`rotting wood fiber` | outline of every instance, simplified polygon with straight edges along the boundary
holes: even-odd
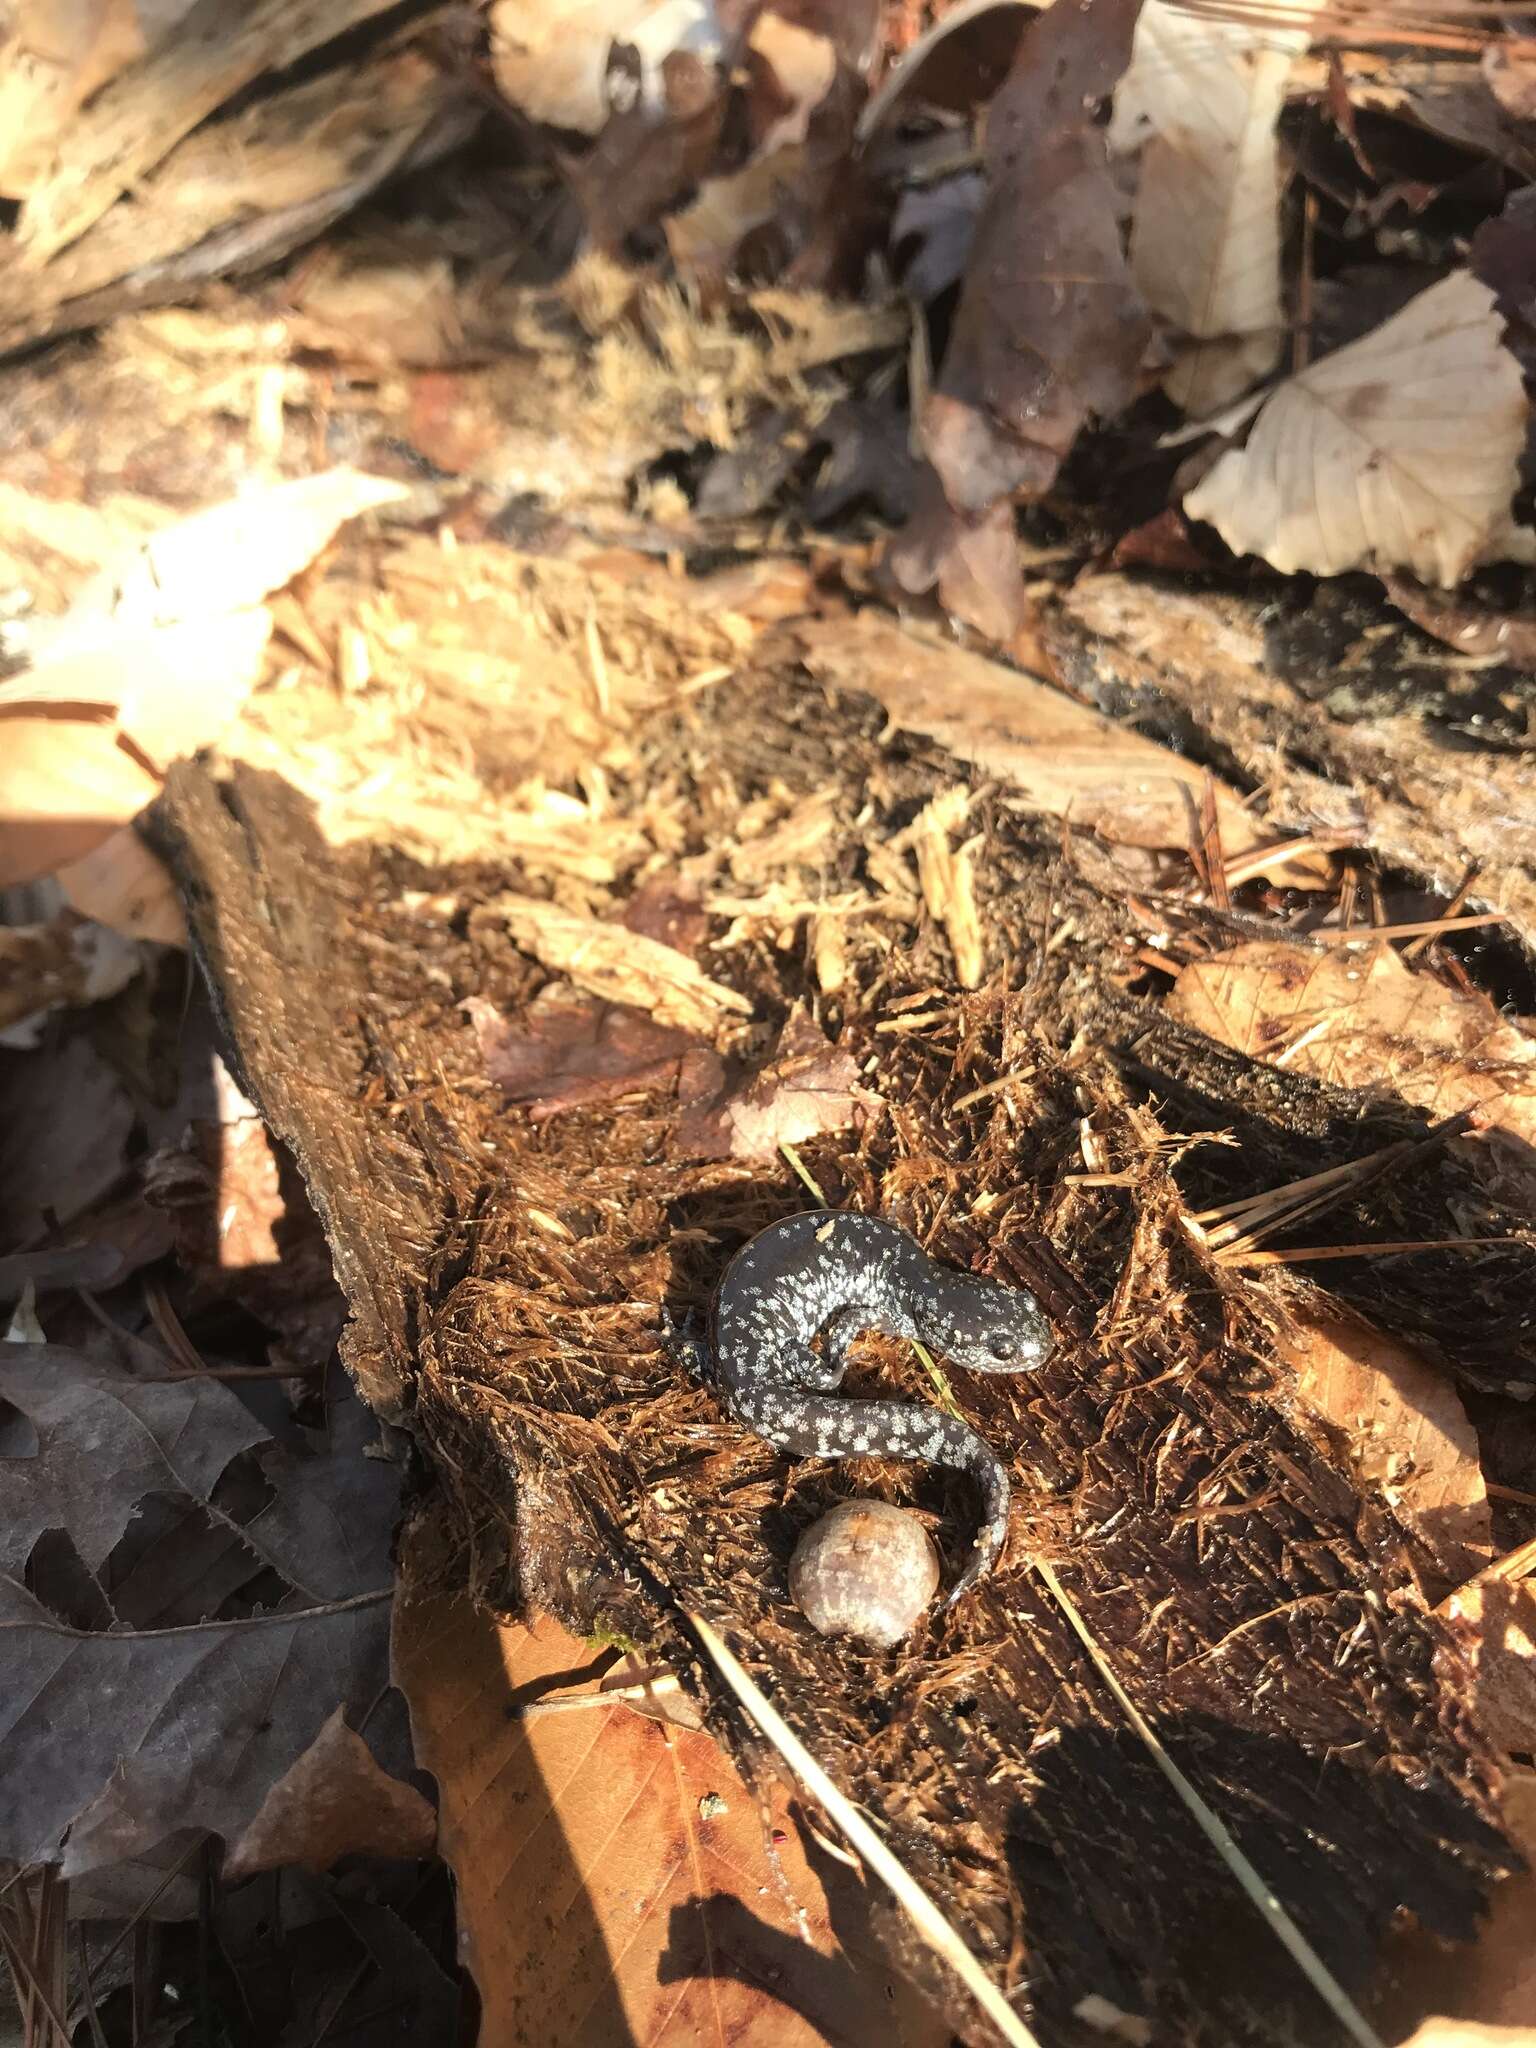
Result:
[[[805,1200],[793,1175],[675,1157],[677,1105],[665,1094],[580,1110],[537,1129],[488,1092],[457,1002],[487,989],[511,1012],[543,979],[515,950],[402,912],[400,865],[384,852],[326,850],[292,791],[245,769],[223,790],[199,767],[173,772],[162,810],[210,969],[258,1100],[303,1167],[356,1315],[347,1355],[369,1399],[414,1427],[477,1593],[505,1606],[524,1596],[654,1646],[715,1704],[722,1739],[748,1744],[690,1649],[681,1607],[721,1622],[803,1741],[867,1809],[1048,2045],[1088,2040],[1072,2009],[1090,1991],[1152,2022],[1154,2042],[1328,2041],[1330,2022],[1210,1855],[1027,1567],[1030,1554],[1049,1558],[1139,1707],[1342,1982],[1359,1991],[1387,1927],[1403,1908],[1446,1937],[1466,1936],[1507,1855],[1496,1825],[1495,1774],[1453,1642],[1418,1606],[1411,1544],[1382,1503],[1362,1497],[1340,1451],[1285,1413],[1269,1358],[1277,1310],[1263,1283],[1207,1268],[1182,1232],[1166,1137],[1126,1063],[1147,1022],[1102,1004],[1103,1044],[1065,1053],[1092,952],[1063,945],[1045,968],[1030,949],[1053,905],[1071,903],[1100,944],[1114,915],[1006,818],[988,822],[988,943],[1012,967],[971,996],[945,995],[937,943],[859,953],[856,989],[823,1008],[886,1105],[862,1135],[813,1140],[804,1157],[832,1203],[889,1213],[957,1264],[977,1257],[1041,1295],[1064,1338],[1056,1358],[1029,1382],[955,1380],[965,1413],[1012,1456],[1017,1509],[1011,1561],[949,1619],[896,1653],[866,1655],[812,1636],[786,1604],[782,1569],[799,1530],[834,1498],[864,1490],[918,1503],[955,1555],[974,1504],[911,1468],[790,1465],[734,1428],[661,1347],[659,1307],[699,1299],[742,1237]],[[657,728],[656,757],[753,794],[776,776],[798,793],[837,784],[840,816],[905,817],[945,779],[942,759],[879,741],[876,716],[753,678],[703,726],[686,714]],[[713,960],[772,1019],[807,990],[795,955],[756,942]],[[874,1028],[895,1001],[937,987],[931,1026],[887,1036]],[[1121,1185],[1072,1184],[1084,1116]],[[914,1364],[872,1346],[869,1378],[922,1399]],[[512,870],[434,878],[479,898],[527,881]],[[900,1927],[883,1928],[911,1974],[952,1998]],[[1004,1072],[1020,1077],[1004,1094],[976,1092]],[[857,864],[852,838],[827,869]]]

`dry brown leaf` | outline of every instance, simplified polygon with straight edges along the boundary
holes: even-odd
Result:
[[[1492,1577],[1471,1583],[1447,1597],[1437,1611],[1457,1624],[1474,1672],[1479,1722],[1493,1741],[1515,1754],[1536,1752],[1536,1584],[1528,1579],[1513,1581]]]
[[[1297,1374],[1297,1390],[1308,1406],[1344,1432],[1360,1485],[1388,1499],[1401,1520],[1418,1534],[1449,1583],[1460,1583],[1482,1568],[1493,1556],[1492,1524],[1476,1435],[1452,1381],[1394,1339],[1335,1318],[1302,1325],[1283,1351]]]
[[[1198,841],[1204,770],[1029,676],[954,645],[938,645],[866,610],[850,618],[830,618],[796,628],[812,671],[850,690],[867,692],[883,705],[894,726],[935,739],[959,759],[1021,791],[1031,806],[1113,843],[1183,851]],[[1230,786],[1214,781],[1223,852],[1230,857],[1276,839]],[[1325,887],[1333,869],[1325,857],[1310,854],[1287,859],[1281,845],[1265,872],[1291,886]]]
[[[697,1053],[684,1063],[679,1087],[685,1110],[673,1142],[677,1155],[692,1158],[730,1158],[766,1162],[779,1158],[784,1144],[797,1145],[822,1134],[849,1130],[877,1100],[860,1083],[858,1064],[850,1054],[833,1046],[803,1007],[788,1016],[769,1061],[742,1082],[727,1082],[723,1065],[712,1052]]]
[[[594,1654],[545,1616],[531,1628],[499,1626],[463,1602],[403,1601],[395,1635],[395,1677],[409,1700],[418,1758],[439,1782],[442,1852],[455,1875],[465,1959],[482,1995],[481,2048],[512,2048],[536,2038],[543,2048],[615,2048],[640,2040],[650,2048],[816,2048],[831,2040],[852,2048],[938,2048],[949,2036],[873,1958],[832,1935],[860,1917],[863,1892],[844,1867],[822,1858],[814,1872],[782,1788],[772,1794],[773,1851],[768,1850],[757,1798],[713,1739],[610,1705],[528,1717],[518,1707],[556,1695]]]
[[[237,1839],[339,1703],[358,1721],[382,1693],[398,1471],[366,1453],[378,1426],[350,1392],[331,1403],[328,1446],[307,1455],[279,1447],[226,1385],[206,1375],[152,1382],[58,1346],[14,1346],[5,1358],[5,1399],[31,1422],[36,1448],[7,1462],[7,1515],[0,1529],[0,1606],[8,1651],[0,1672],[0,1763],[10,1792],[0,1817],[0,1856],[82,1872],[141,1853],[183,1826]],[[29,1584],[39,1537],[61,1527],[69,1534],[79,1571],[102,1573],[88,1610],[117,1618],[112,1628],[71,1626],[45,1602],[46,1574]],[[259,1473],[260,1484],[240,1486],[236,1461]],[[244,1587],[259,1588],[259,1602],[229,1607]]]
[[[1530,2041],[1536,2030],[1536,1951],[1530,1936],[1536,1913],[1536,1868],[1504,1879],[1493,1891],[1486,1918],[1471,1945],[1450,1950],[1415,1926],[1403,1929],[1391,1942],[1382,1978],[1391,1988],[1373,2017],[1384,2040],[1398,2042],[1425,2010],[1443,2016],[1426,2022],[1403,2043],[1421,2048],[1512,2048]],[[1500,1803],[1504,1828],[1532,1865],[1536,1867],[1536,1770],[1510,1765],[1505,1773]]]
[[[736,991],[709,979],[686,954],[616,924],[562,909],[556,905],[510,893],[491,898],[475,914],[475,921],[504,923],[518,945],[550,969],[597,996],[650,1014],[661,1024],[701,1035],[711,1034],[725,1015],[751,1015],[752,1003]]]
[[[1247,1054],[1348,1088],[1388,1090],[1439,1119],[1470,1109],[1487,1132],[1516,1142],[1499,1148],[1500,1164],[1528,1183],[1531,1177],[1530,1150],[1536,1147],[1536,1041],[1507,1020],[1484,996],[1453,990],[1426,972],[1414,972],[1388,944],[1315,950],[1276,941],[1254,941],[1184,967],[1166,1002],[1173,1015]],[[1480,1149],[1489,1140],[1462,1141]]]
[[[539,992],[516,1021],[507,1021],[488,999],[472,997],[462,1004],[475,1032],[487,1075],[505,1090],[510,1100],[528,1105],[530,1117],[539,1122],[573,1107],[655,1087],[675,1086],[684,1053],[696,1042],[688,1033],[664,1026],[645,1013],[583,995],[565,983],[554,983]]]
[[[271,1787],[256,1815],[226,1855],[221,1870],[226,1883],[292,1864],[324,1871],[345,1856],[358,1854],[409,1860],[432,1855],[437,1830],[434,1810],[416,1789],[382,1769],[360,1736],[348,1726],[339,1706],[327,1719],[316,1738]]]
[[[1511,512],[1529,416],[1520,367],[1504,342],[1493,291],[1466,271],[1431,286],[1364,338],[1321,358],[1280,386],[1262,406],[1245,446],[1225,453],[1183,502],[1187,515],[1212,523],[1235,554],[1257,554],[1284,572],[1406,569],[1427,583],[1452,586],[1480,562],[1531,558],[1532,533],[1515,526]]]

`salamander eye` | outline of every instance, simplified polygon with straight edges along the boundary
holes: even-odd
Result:
[[[993,1333],[987,1345],[992,1358],[1000,1362],[1010,1361],[1016,1354],[1016,1345],[1012,1336],[1004,1332]]]

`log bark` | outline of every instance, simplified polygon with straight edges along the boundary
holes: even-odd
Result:
[[[1150,2021],[1156,2042],[1325,2041],[1332,2025],[1169,1791],[1030,1565],[1050,1558],[1139,1707],[1333,1968],[1362,1993],[1389,1925],[1405,1910],[1446,1938],[1466,1937],[1508,1856],[1497,1825],[1497,1762],[1476,1724],[1467,1665],[1423,1598],[1423,1560],[1384,1498],[1363,1491],[1341,1445],[1292,1413],[1272,1352],[1287,1306],[1271,1284],[1212,1267],[1182,1229],[1169,1129],[1239,1125],[1255,1185],[1405,1125],[1352,1099],[1213,1053],[1105,980],[1135,935],[1121,905],[1061,862],[1056,836],[984,805],[974,857],[986,970],[980,989],[958,992],[942,932],[910,907],[850,920],[843,987],[819,992],[806,953],[750,935],[704,958],[752,1007],[710,1050],[760,1077],[796,1004],[853,1055],[874,1109],[799,1148],[828,1202],[892,1215],[944,1257],[1033,1287],[1063,1338],[1035,1378],[961,1383],[963,1411],[1012,1459],[1017,1508],[1006,1567],[899,1651],[875,1656],[815,1637],[788,1606],[783,1573],[797,1532],[836,1497],[867,1490],[918,1505],[955,1558],[975,1507],[961,1487],[907,1467],[828,1468],[787,1462],[737,1429],[664,1347],[660,1310],[698,1301],[742,1237],[806,1202],[788,1163],[697,1157],[670,1080],[536,1121],[493,1089],[460,1005],[475,995],[515,1021],[545,976],[475,906],[538,888],[516,863],[424,878],[459,909],[426,920],[387,848],[326,848],[296,793],[269,776],[175,770],[159,818],[247,1085],[304,1170],[353,1310],[346,1357],[370,1402],[415,1431],[467,1580],[494,1605],[530,1601],[654,1647],[710,1703],[721,1739],[753,1752],[689,1633],[689,1610],[720,1626],[816,1754],[870,1813],[1049,2044],[1084,2039],[1074,2008],[1091,1993]],[[967,775],[941,748],[889,732],[876,706],[762,655],[734,681],[656,715],[639,731],[621,805],[670,804],[678,871],[718,861],[736,809],[769,791],[827,799],[837,828],[817,853],[824,888],[855,887],[925,802]],[[974,2016],[877,1902],[888,1941],[975,2039]],[[922,1399],[914,1364],[877,1347],[866,1381]],[[1102,1170],[1082,1179],[1084,1133]]]

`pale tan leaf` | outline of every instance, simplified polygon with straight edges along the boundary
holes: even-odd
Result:
[[[1265,403],[1243,448],[1227,452],[1183,502],[1188,516],[1211,522],[1234,553],[1259,555],[1284,572],[1408,569],[1426,583],[1453,585],[1479,562],[1529,557],[1530,535],[1513,525],[1510,511],[1529,414],[1519,365],[1505,347],[1491,289],[1462,271],[1428,288],[1371,334],[1322,358],[1279,387]]]
[[[53,655],[0,686],[0,714],[9,717],[21,709],[51,705],[97,707],[115,712],[118,726],[159,770],[219,739],[259,677],[272,622],[266,609],[257,607],[160,627],[130,627],[106,619],[73,625],[61,621],[60,644],[67,641],[76,651]]]
[[[86,855],[154,798],[160,783],[121,746],[111,724],[22,716],[0,720],[0,887],[32,880]]]
[[[1384,2040],[1403,2043],[1403,2048],[1522,2048],[1536,2029],[1536,1949],[1530,1934],[1536,1922],[1536,1870],[1529,1868],[1499,1882],[1472,1943],[1451,1949],[1415,1923],[1394,1933],[1378,1981],[1388,1988],[1384,2008],[1373,2014]],[[1503,1825],[1530,1865],[1536,1864],[1536,1770],[1511,1764],[1504,1773],[1499,1806]],[[1444,2016],[1424,2022],[1415,2034],[1408,2031],[1425,2011]]]
[[[125,937],[181,946],[186,945],[186,926],[179,896],[169,872],[130,826],[119,827],[85,855],[56,869],[56,879],[69,905],[80,914]]]
[[[1460,1634],[1468,1648],[1475,1679],[1479,1721],[1491,1739],[1501,1747],[1516,1753],[1536,1752],[1536,1584],[1528,1580],[1511,1581],[1489,1577],[1463,1587],[1443,1601],[1438,1611],[1461,1625]]]
[[[544,1616],[531,1627],[499,1625],[461,1601],[402,1601],[395,1629],[394,1674],[410,1705],[417,1757],[439,1782],[441,1849],[455,1876],[465,1959],[482,1995],[481,2048],[507,2048],[536,2039],[543,2048],[727,2048],[813,2048],[832,2040],[851,2048],[940,2048],[950,2035],[855,1937],[865,1899],[855,1876],[824,1858],[814,1873],[783,1788],[771,1793],[769,1813],[710,1736],[608,1703],[560,1713],[549,1708],[574,1691],[596,1692],[597,1677],[575,1688],[571,1677],[594,1662],[593,1651]]]
[[[1302,1325],[1283,1349],[1297,1375],[1297,1390],[1308,1406],[1344,1432],[1360,1488],[1381,1494],[1421,1539],[1448,1581],[1459,1583],[1481,1569],[1493,1556],[1492,1525],[1476,1436],[1453,1382],[1396,1340],[1337,1318]]]
[[[409,495],[405,486],[391,479],[342,467],[249,490],[152,535],[139,554],[79,599],[75,613],[107,612],[121,624],[162,625],[250,608],[281,587],[316,557],[348,519]]]
[[[1182,10],[1165,0],[1145,0],[1137,25],[1131,64],[1116,90],[1110,146],[1120,153],[1140,149],[1140,174],[1130,242],[1132,275],[1152,311],[1197,346],[1183,348],[1163,380],[1165,391],[1198,418],[1229,403],[1278,361],[1284,324],[1281,294],[1277,124],[1294,58],[1306,46],[1306,35],[1293,30],[1237,24]]]

